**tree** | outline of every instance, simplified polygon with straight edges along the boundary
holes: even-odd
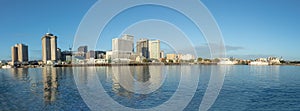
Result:
[[[216,58],[212,60],[214,61],[212,62],[220,62],[220,59]]]
[[[166,59],[165,58],[161,58],[161,62],[166,63]]]
[[[197,60],[199,62],[201,62],[203,60],[200,56]]]
[[[145,63],[149,61],[147,59],[143,59],[142,62]]]

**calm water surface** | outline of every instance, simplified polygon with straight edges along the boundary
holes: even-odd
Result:
[[[210,110],[296,110],[300,111],[300,67],[295,66],[225,66],[188,65],[184,66],[124,66],[102,67],[87,67],[65,68],[55,68],[49,67],[25,69],[27,68],[9,69],[0,69],[0,110],[86,110],[90,110],[88,106],[84,101],[77,88],[74,76],[78,77],[78,83],[83,84],[89,84],[91,78],[97,78],[102,85],[106,93],[119,104],[128,107],[138,109],[144,109],[158,106],[169,100],[175,93],[181,79],[189,76],[191,80],[197,73],[199,76],[199,81],[195,94],[184,110],[198,110],[203,96],[211,76],[211,70],[222,67],[226,67],[226,74],[224,84],[218,97]],[[137,91],[137,82],[144,83],[148,86],[145,90],[150,92],[144,93],[132,93]],[[133,81],[126,81],[127,87],[120,85],[124,77],[133,77]],[[184,101],[185,94],[191,94],[183,91],[182,93]],[[80,71],[80,75],[74,75],[75,71]],[[106,100],[102,100],[104,105]]]

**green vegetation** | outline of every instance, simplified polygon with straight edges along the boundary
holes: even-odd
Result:
[[[200,56],[197,60],[199,62],[201,62],[203,60]]]

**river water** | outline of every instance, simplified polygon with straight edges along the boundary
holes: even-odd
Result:
[[[121,110],[144,109],[154,109],[160,107],[166,110],[170,106],[172,110],[199,111],[201,105],[208,106],[209,110],[235,110],[239,111],[244,110],[300,110],[300,66],[253,66],[239,65],[229,66],[207,65],[188,65],[166,66],[155,65],[153,66],[113,66],[91,67],[63,67],[57,68],[53,67],[33,68],[0,69],[0,110],[89,110],[97,108],[96,110]],[[212,104],[210,105],[204,101],[204,97],[211,81],[214,87],[221,87],[220,92],[216,90],[211,91],[213,95],[217,94],[216,100],[211,94],[208,98]],[[214,82],[212,78],[218,78]]]

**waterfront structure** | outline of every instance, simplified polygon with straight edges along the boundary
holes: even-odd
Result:
[[[137,51],[136,52],[137,54],[146,58],[149,59],[149,41],[150,40],[143,38],[138,41],[137,42],[137,46],[136,47]]]
[[[12,46],[11,51],[12,55],[11,53],[12,59],[12,65],[13,65],[18,62],[18,63],[27,62],[28,62],[28,46],[23,44],[17,44],[14,46]]]
[[[134,50],[134,37],[130,35],[124,34],[126,35],[124,35],[120,38],[116,38],[112,39],[112,54],[111,59],[129,59],[130,55],[132,55]]]
[[[160,40],[153,40],[149,41],[149,55],[150,59],[158,59],[156,60],[160,59]]]
[[[269,64],[266,58],[259,58],[254,61],[252,61],[247,65],[269,65]]]
[[[47,61],[55,61],[59,60],[57,58],[57,36],[54,35],[50,33],[46,33],[42,38],[42,58],[43,62],[47,64]]]

